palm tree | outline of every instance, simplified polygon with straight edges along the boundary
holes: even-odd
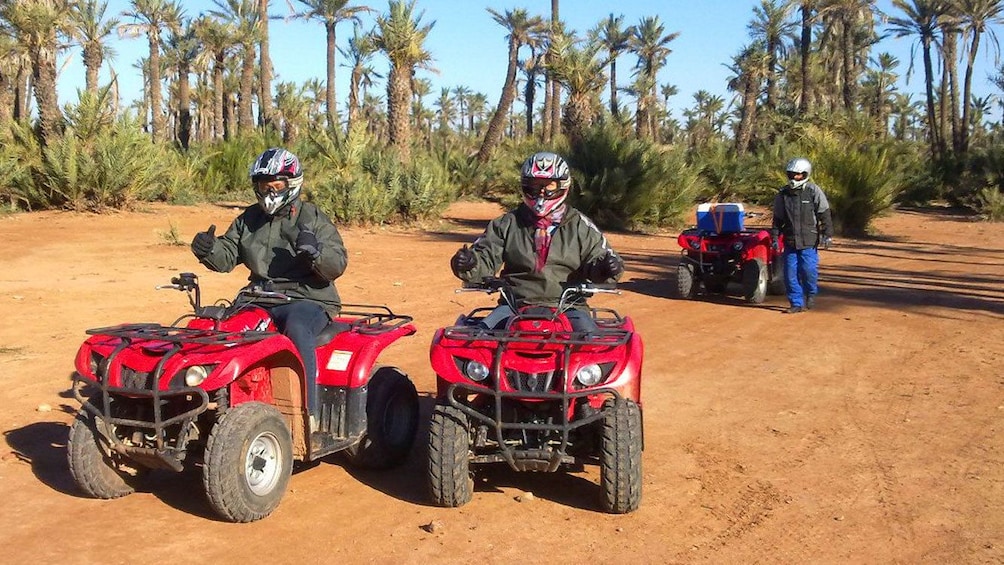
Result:
[[[733,64],[730,68],[735,75],[728,82],[728,89],[738,93],[741,98],[740,119],[735,136],[735,147],[737,154],[742,155],[746,153],[749,147],[754,127],[758,100],[760,95],[764,78],[770,75],[769,67],[772,59],[765,42],[762,38],[743,48],[733,59]]]
[[[31,60],[32,85],[39,116],[40,141],[44,146],[54,140],[61,132],[63,116],[59,108],[56,79],[56,64],[57,54],[60,47],[59,39],[69,34],[71,23],[70,4],[59,0],[31,0],[33,1],[5,2],[0,5],[0,15],[11,27],[17,41],[26,46]]]
[[[401,0],[390,0],[388,13],[378,17],[376,29],[374,33],[374,45],[388,56],[390,67],[387,88],[387,111],[388,133],[391,144],[398,150],[401,162],[410,162],[410,122],[408,114],[411,100],[411,83],[417,66],[427,67],[432,59],[431,55],[424,47],[424,43],[435,22],[423,25],[420,22],[424,12],[414,14],[415,0],[411,0],[406,4]]]
[[[585,131],[594,121],[600,108],[599,93],[606,84],[607,79],[602,70],[607,66],[607,61],[598,56],[601,45],[594,43],[583,48],[577,47],[573,41],[567,39],[558,45],[560,55],[551,69],[553,78],[568,91],[568,98],[563,111],[562,127],[571,142],[575,142],[581,139]]]
[[[963,91],[963,107],[961,125],[961,148],[964,152],[968,150],[969,144],[969,130],[971,119],[970,114],[973,100],[972,89],[972,81],[975,59],[980,46],[981,35],[988,32],[998,50],[999,46],[992,24],[1003,24],[1004,2],[1000,0],[958,0],[959,15],[966,35],[970,37],[970,44],[967,55],[967,65],[965,73]]]
[[[481,127],[483,126],[484,118],[488,108],[488,98],[486,94],[480,92],[476,92],[468,96],[468,115],[469,129],[476,137],[481,135]]]
[[[791,5],[788,1],[770,0],[761,0],[761,5],[754,8],[754,19],[748,26],[752,38],[763,42],[768,58],[766,79],[767,83],[765,107],[770,110],[774,110],[776,106],[779,60],[787,55],[787,47],[786,40],[791,38],[797,25],[789,19]]]
[[[454,118],[455,109],[452,98],[450,94],[451,90],[447,87],[443,87],[438,98],[434,104],[437,108],[437,114],[439,119],[438,130],[440,133],[445,135],[450,129],[450,123]]]
[[[637,26],[632,27],[633,33],[629,40],[629,50],[639,58],[636,64],[636,74],[640,80],[635,84],[647,86],[648,90],[639,94],[637,108],[636,123],[637,135],[641,137],[654,138],[654,132],[651,127],[650,114],[654,101],[657,73],[665,64],[667,56],[672,52],[668,45],[679,36],[679,32],[666,34],[665,29],[658,16],[643,17]]]
[[[467,114],[468,98],[472,91],[467,87],[463,85],[459,85],[453,88],[454,98],[457,104],[459,116],[459,123],[458,130],[461,134],[464,133]]]
[[[530,17],[525,9],[508,10],[503,13],[487,8],[493,19],[507,30],[508,52],[508,62],[506,75],[498,105],[490,121],[481,147],[478,153],[478,161],[484,163],[489,160],[495,148],[501,140],[506,120],[516,94],[516,73],[518,65],[518,54],[519,48],[529,42],[532,36],[541,32],[544,28],[544,21],[538,16]]]
[[[353,36],[349,39],[347,48],[337,48],[344,58],[349,60],[350,76],[349,96],[347,106],[347,117],[346,131],[351,131],[352,126],[358,118],[360,103],[360,89],[366,80],[371,85],[373,77],[382,77],[368,64],[376,50],[371,33],[361,34],[359,25],[353,25]],[[325,87],[325,98],[329,92]],[[330,93],[334,97],[334,92]]]
[[[227,127],[225,123],[225,94],[224,78],[227,58],[235,46],[234,30],[231,26],[210,16],[202,16],[192,24],[196,36],[206,49],[197,55],[196,61],[201,63],[200,59],[210,59],[212,63],[212,78],[214,99],[212,112],[213,120],[212,132],[215,139],[223,138]]]
[[[551,79],[550,84],[551,104],[549,105],[550,113],[548,120],[550,125],[547,140],[551,141],[554,137],[560,133],[561,99],[561,85],[556,81]],[[559,12],[559,0],[551,0],[550,35],[550,40],[552,44],[567,35],[563,22],[561,22]],[[557,64],[556,55],[552,54],[547,62],[548,65]]]
[[[291,82],[279,82],[276,88],[276,109],[282,125],[281,129],[284,144],[290,146],[297,142],[301,129],[306,127],[308,123],[307,119],[309,114],[310,102],[305,86],[298,86]]]
[[[181,148],[187,150],[189,146],[191,131],[191,87],[188,79],[199,49],[199,41],[194,32],[192,25],[189,21],[181,31],[170,35],[168,41],[168,49],[165,53],[166,57],[177,72],[176,82],[177,86],[177,115],[176,138]]]
[[[326,99],[328,123],[329,129],[333,132],[337,131],[339,121],[337,109],[336,88],[336,51],[337,47],[336,30],[337,23],[348,20],[360,24],[359,13],[374,11],[367,6],[348,6],[349,0],[298,0],[307,7],[307,11],[294,14],[296,18],[321,20],[326,30]]]
[[[158,141],[165,139],[165,117],[161,89],[161,70],[160,51],[161,33],[166,30],[177,31],[181,21],[183,12],[179,4],[171,0],[131,0],[132,10],[124,12],[123,16],[133,19],[135,23],[124,24],[119,27],[120,32],[132,37],[147,36],[149,49],[149,77],[147,85],[151,111],[151,132],[153,139]]]
[[[209,11],[212,15],[229,23],[233,30],[241,52],[238,110],[238,131],[248,133],[256,127],[253,113],[254,81],[256,58],[255,48],[260,38],[261,31],[266,22],[260,21],[257,0],[214,0],[217,9]]]
[[[534,131],[533,109],[535,104],[536,90],[540,83],[538,76],[544,69],[544,57],[537,54],[535,49],[531,46],[531,52],[529,57],[520,63],[520,68],[523,72],[525,77],[523,90],[524,100],[524,104],[527,110],[525,114],[526,131],[526,135],[531,136]]]
[[[880,126],[880,134],[884,139],[888,134],[888,117],[893,95],[895,91],[895,83],[899,76],[892,71],[899,65],[899,59],[888,53],[880,53],[877,58],[873,58],[872,62],[875,68],[869,70],[863,85],[871,94],[867,96],[869,112]]]
[[[85,90],[93,95],[98,95],[98,74],[101,66],[106,58],[114,58],[115,51],[104,43],[118,27],[119,20],[115,18],[104,19],[107,8],[107,1],[85,0],[72,8],[74,34],[81,44],[85,71]]]
[[[799,43],[801,72],[801,96],[799,100],[799,114],[804,116],[810,112],[813,89],[811,56],[812,58],[812,32],[818,0],[801,0],[799,5],[800,15],[800,27],[801,31]]]
[[[610,70],[610,96],[609,105],[611,113],[615,118],[619,117],[619,109],[617,101],[617,85],[616,74],[617,70],[616,61],[619,55],[627,49],[632,32],[632,28],[622,29],[623,15],[615,16],[611,13],[608,17],[600,22],[589,34],[590,39],[606,49],[608,65]]]
[[[938,19],[945,14],[945,6],[942,0],[892,0],[893,6],[903,13],[903,17],[890,17],[888,21],[892,33],[898,37],[916,36],[921,45],[925,75],[925,87],[927,114],[927,122],[933,158],[940,158],[945,152],[944,142],[936,124],[935,99],[933,84],[934,73],[931,49],[936,40],[938,28]]]

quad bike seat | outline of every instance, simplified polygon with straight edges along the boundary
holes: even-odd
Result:
[[[329,343],[333,338],[339,334],[350,330],[352,326],[348,323],[336,321],[331,321],[328,325],[319,332],[316,339],[315,347],[321,347]]]

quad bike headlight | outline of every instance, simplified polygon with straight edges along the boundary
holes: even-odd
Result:
[[[590,364],[582,367],[576,372],[576,378],[583,386],[593,386],[600,382],[603,377],[603,372],[598,364]]]
[[[477,361],[468,360],[464,368],[464,374],[473,381],[479,382],[485,380],[489,374],[489,370],[487,366]]]
[[[195,387],[201,384],[207,377],[209,373],[209,367],[202,365],[195,365],[186,369],[185,374],[185,384],[190,387]]]
[[[695,239],[689,239],[688,241],[688,245],[694,250],[699,250],[701,247],[701,243],[699,240]]]

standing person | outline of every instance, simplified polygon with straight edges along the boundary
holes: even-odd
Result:
[[[572,182],[568,165],[562,157],[550,152],[538,152],[526,159],[521,168],[521,186],[523,202],[514,209],[491,221],[484,232],[471,247],[464,246],[451,258],[451,268],[455,276],[467,282],[477,282],[498,272],[509,280],[518,305],[555,306],[560,298],[563,284],[590,281],[597,283],[615,282],[624,272],[624,262],[609,246],[605,237],[589,218],[565,203]],[[573,310],[566,313],[575,331],[587,331],[596,326],[587,312]],[[514,313],[503,304],[481,322],[494,329]]]
[[[299,159],[292,153],[282,148],[270,148],[259,155],[251,165],[249,175],[258,203],[247,208],[234,220],[225,234],[216,238],[214,225],[196,235],[191,244],[192,252],[199,261],[214,272],[230,272],[240,263],[250,270],[250,284],[269,284],[294,300],[270,308],[270,313],[278,329],[292,341],[303,359],[311,424],[314,431],[319,405],[316,390],[317,365],[315,347],[316,337],[341,310],[341,302],[333,281],[344,273],[347,265],[347,255],[340,234],[329,218],[313,204],[300,200],[303,174]]]
[[[812,167],[808,159],[799,157],[789,161],[786,167],[788,184],[782,187],[775,198],[773,206],[773,227],[784,235],[783,257],[787,297],[791,305],[784,313],[799,313],[813,308],[818,290],[819,244],[828,248],[832,240],[833,228],[830,208],[825,195],[820,187],[809,181]]]

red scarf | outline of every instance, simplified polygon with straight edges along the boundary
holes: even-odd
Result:
[[[562,219],[567,206],[562,205],[546,216],[538,217],[535,224],[534,241],[534,246],[536,257],[535,272],[542,272],[547,259],[552,238],[552,234]]]

